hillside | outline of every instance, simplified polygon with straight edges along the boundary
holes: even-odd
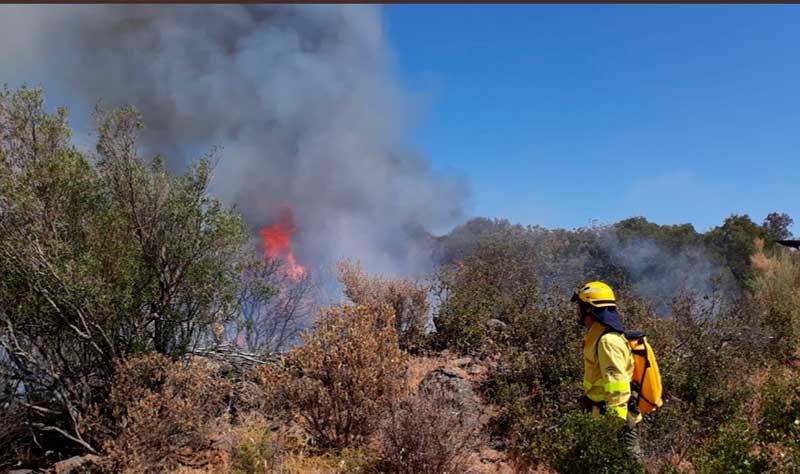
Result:
[[[791,217],[775,212],[758,224],[745,215],[734,215],[704,234],[689,225],[660,226],[641,217],[574,231],[513,225],[504,220],[474,219],[431,241],[435,269],[418,279],[372,275],[355,262],[338,262],[339,303],[317,308],[311,269],[293,260],[289,216],[279,222],[280,236],[262,231],[263,242],[279,242],[281,253],[258,247],[242,216],[209,193],[213,163],[203,158],[177,176],[159,158],[143,159],[135,147],[143,122],[135,108],[99,110],[97,155],[89,156],[72,145],[65,111],[45,112],[41,90],[21,89],[0,96],[0,472],[28,473],[435,474],[542,473],[800,473],[800,254],[774,243],[790,236]],[[625,327],[646,332],[658,356],[665,389],[664,406],[642,421],[644,467],[631,462],[615,439],[622,421],[615,417],[592,418],[581,409],[584,328],[579,326],[571,295],[582,282],[598,279],[612,284]]]

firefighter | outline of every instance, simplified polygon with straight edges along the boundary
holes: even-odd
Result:
[[[641,451],[637,424],[641,419],[635,398],[632,398],[631,384],[634,368],[634,361],[630,346],[624,336],[624,328],[617,310],[615,296],[612,289],[606,283],[595,281],[584,285],[573,296],[571,300],[577,304],[579,323],[588,329],[584,342],[584,394],[581,398],[581,405],[595,416],[610,413],[626,421],[618,436],[628,455],[641,462]]]

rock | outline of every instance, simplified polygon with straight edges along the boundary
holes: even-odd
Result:
[[[497,319],[489,319],[486,323],[487,327],[494,330],[499,331],[505,330],[507,328],[507,324]]]
[[[423,380],[420,384],[420,390],[443,390],[447,392],[458,406],[458,410],[465,416],[472,417],[478,416],[481,412],[480,405],[480,401],[473,389],[470,382],[451,369],[440,367],[430,372]]]
[[[452,363],[456,366],[459,367],[463,367],[469,365],[474,361],[471,357],[463,357],[458,359],[457,359]]]
[[[94,455],[88,455],[84,456],[76,456],[55,464],[55,474],[79,474],[85,472],[87,468],[99,461],[99,457]]]
[[[466,370],[468,374],[474,376],[479,374],[483,372],[483,370],[480,366],[475,365],[468,367]]]
[[[440,367],[431,372],[432,373],[437,373],[445,376],[451,378],[460,378],[460,375],[452,369],[444,367]]]
[[[480,461],[483,463],[498,463],[504,461],[504,455],[499,451],[489,448],[485,448],[480,451]]]

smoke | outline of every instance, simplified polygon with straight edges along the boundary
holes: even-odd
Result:
[[[466,192],[461,182],[433,174],[428,163],[403,145],[408,125],[407,100],[392,74],[391,51],[384,34],[381,12],[378,7],[350,5],[80,6],[0,6],[0,66],[31,84],[55,82],[88,110],[99,100],[108,105],[130,103],[142,110],[146,125],[144,152],[163,154],[174,169],[181,169],[188,161],[217,145],[223,146],[222,159],[216,170],[213,192],[235,205],[255,232],[275,220],[275,203],[286,202],[293,204],[298,228],[297,254],[301,262],[322,266],[342,257],[359,258],[368,270],[390,273],[422,272],[430,262],[424,230],[440,229],[461,219]]]
[[[608,256],[611,263],[625,270],[634,293],[649,300],[659,313],[667,313],[675,296],[687,291],[694,295],[710,299],[717,290],[733,291],[734,285],[729,273],[721,264],[714,262],[706,249],[701,245],[682,245],[678,248],[672,249],[656,240],[643,237],[620,239],[614,228],[610,227],[602,230],[598,235],[598,244]]]

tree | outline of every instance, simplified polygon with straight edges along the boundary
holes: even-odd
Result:
[[[727,218],[722,225],[711,230],[704,235],[706,246],[721,256],[740,286],[746,284],[752,276],[752,271],[750,263],[750,257],[755,251],[756,239],[764,237],[765,230],[753,222],[748,215],[734,215]]]
[[[297,341],[302,330],[307,324],[314,309],[314,282],[306,273],[297,279],[292,278],[286,268],[285,263],[277,259],[268,259],[263,263],[247,270],[244,275],[244,285],[241,293],[240,312],[233,325],[237,344],[242,344],[251,352],[279,352],[288,348]]]
[[[767,215],[763,222],[762,226],[767,237],[774,240],[783,240],[790,239],[792,235],[789,229],[793,224],[793,219],[788,214],[784,213],[772,212]]]
[[[140,115],[131,107],[98,112],[97,164],[69,144],[70,132],[64,108],[51,115],[45,111],[42,90],[23,89],[0,93],[0,369],[7,380],[4,401],[10,409],[26,411],[26,422],[35,438],[42,433],[56,433],[88,451],[96,450],[82,426],[89,409],[106,398],[117,360],[139,352],[155,352],[178,358],[206,337],[210,324],[237,315],[242,271],[249,259],[246,230],[241,218],[206,193],[213,164],[210,156],[197,161],[182,177],[169,174],[159,157],[147,161],[137,154],[137,141],[143,126]]]
[[[439,299],[438,312],[434,320],[439,344],[465,352],[479,351],[488,343],[492,342],[490,336],[490,325],[497,327],[514,323],[532,313],[539,299],[537,270],[538,250],[533,244],[530,233],[522,227],[511,227],[481,238],[470,255],[452,265],[443,267],[438,276],[435,291]]]

